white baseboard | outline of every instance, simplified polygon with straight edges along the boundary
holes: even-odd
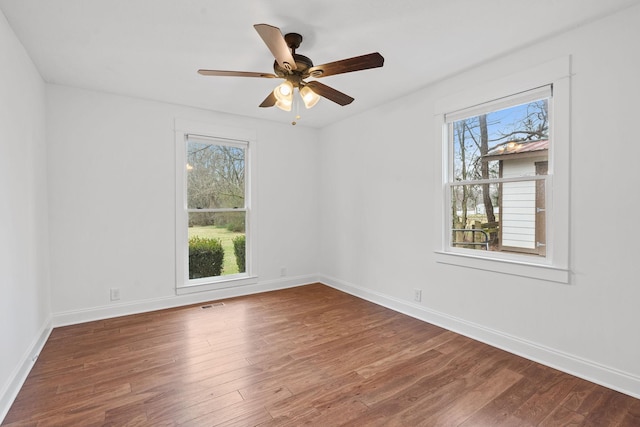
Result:
[[[18,365],[0,392],[0,423],[2,423],[13,403],[26,379],[33,366],[44,346],[52,330],[52,322],[50,317],[42,327]]]
[[[318,282],[318,277],[314,275],[290,277],[267,281],[261,281],[256,284],[246,285],[214,290],[177,295],[160,298],[138,301],[117,303],[85,309],[54,313],[53,318],[53,326],[57,327],[76,324],[122,316],[136,314],[194,304],[247,295],[295,287],[311,283]]]
[[[429,309],[423,306],[360,287],[322,274],[319,278],[320,282],[339,290],[391,309],[501,349],[525,358],[634,397],[640,399],[640,377],[538,344],[471,322]]]

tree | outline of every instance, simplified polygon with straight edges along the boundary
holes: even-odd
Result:
[[[459,173],[459,175],[455,178],[463,181],[467,179],[467,167],[466,156],[467,150],[465,147],[466,134],[465,121],[454,123],[454,130],[456,137],[453,139],[458,142],[459,150],[459,159],[461,166]],[[453,228],[465,228],[467,223],[468,210],[467,206],[468,204],[469,192],[467,186],[461,186],[459,187],[454,187],[459,191],[456,191],[456,195],[460,202],[461,214],[459,218],[459,227],[455,223],[455,219],[458,218],[457,211],[457,203],[452,203],[452,218],[454,218]]]
[[[223,145],[209,144],[190,141],[188,145],[187,160],[188,164],[187,193],[187,204],[190,209],[219,209],[244,207],[245,187],[245,157],[243,148]],[[193,225],[208,225],[213,224],[215,215],[219,218],[225,218],[223,214],[211,214],[196,215],[197,219],[189,221]]]
[[[480,148],[481,170],[481,175],[482,179],[488,179],[490,175],[489,166],[488,162],[485,158],[489,150],[488,145],[489,137],[488,139],[487,116],[488,115],[485,114],[478,116],[480,128]],[[496,221],[491,197],[489,184],[483,184],[482,187],[483,200],[488,223],[494,223]]]
[[[543,140],[548,138],[548,101],[545,99],[526,104],[524,112],[524,116],[520,117],[512,124],[505,124],[504,128],[499,133],[499,137],[495,141],[520,141]]]

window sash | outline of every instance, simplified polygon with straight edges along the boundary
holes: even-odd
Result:
[[[477,255],[477,251],[459,247],[458,244],[454,244],[454,235],[446,230],[451,231],[453,217],[450,212],[453,205],[453,191],[454,187],[474,186],[480,186],[490,184],[499,184],[525,182],[531,182],[535,183],[542,181],[544,188],[544,193],[545,199],[544,206],[545,212],[550,203],[549,196],[552,180],[552,176],[546,175],[534,175],[536,176],[509,178],[504,178],[491,180],[473,181],[458,181],[454,183],[449,183],[445,185],[444,199],[449,213],[445,217],[447,222],[444,227],[445,231],[445,240],[448,251],[456,253],[468,253]],[[492,251],[481,254],[483,256],[510,259],[517,259],[521,255],[498,251]],[[545,215],[544,219],[545,235],[544,240],[546,245],[549,234],[548,229],[550,217]],[[504,227],[505,216],[508,211],[501,210],[498,215],[500,216],[500,222]],[[547,257],[540,255],[538,259],[542,260]],[[524,200],[531,202],[535,202],[535,200]],[[504,195],[501,202],[504,202]],[[517,200],[516,203],[523,201]],[[504,207],[501,203],[500,208]],[[531,213],[536,214],[535,210]]]
[[[530,102],[547,99],[548,116],[549,124],[549,148],[547,152],[547,159],[549,163],[549,167],[547,173],[550,176],[553,172],[554,133],[553,106],[553,85],[549,84],[544,86],[483,103],[478,105],[444,114],[444,122],[443,131],[446,132],[447,150],[447,157],[446,178],[445,183],[463,182],[454,180],[455,166],[454,130],[453,126],[455,122],[484,114],[488,114],[497,111],[525,104]],[[477,179],[475,180],[463,180],[465,181],[482,182],[487,180]],[[521,175],[525,177],[530,175]]]
[[[508,96],[492,100],[466,108],[446,113],[445,114],[445,122],[448,124],[458,121],[518,105],[524,104],[541,99],[548,98],[552,98],[553,92],[553,85],[547,85]]]
[[[189,144],[194,143],[236,148],[243,150],[243,166],[245,175],[244,179],[243,192],[242,209],[246,209],[248,205],[249,190],[248,181],[249,172],[248,167],[248,151],[249,143],[245,141],[226,138],[214,137],[192,134],[187,134],[185,138],[184,147],[183,146],[185,163],[184,167],[187,168],[189,155]],[[217,210],[224,211],[227,209],[232,210],[240,209],[240,207],[226,208],[189,208],[188,196],[189,192],[188,180],[185,174],[184,185],[184,207],[187,212],[198,211],[204,212],[208,211],[213,212]]]

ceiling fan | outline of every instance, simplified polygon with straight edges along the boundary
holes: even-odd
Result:
[[[281,78],[285,80],[270,93],[259,106],[264,107],[270,107],[275,106],[286,111],[290,111],[294,102],[293,97],[294,89],[298,88],[299,93],[306,108],[312,108],[322,96],[342,106],[350,104],[354,98],[315,80],[306,82],[307,77],[321,78],[333,75],[375,68],[383,66],[384,58],[377,52],[315,66],[309,57],[295,53],[304,38],[298,33],[289,33],[283,36],[279,28],[266,24],[257,24],[253,26],[276,59],[273,66],[275,74],[270,73],[211,70],[200,69],[197,73],[207,76],[223,76],[273,78]]]

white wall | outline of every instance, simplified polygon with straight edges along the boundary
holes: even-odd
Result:
[[[636,49],[640,34],[640,7],[636,7],[497,59],[354,118],[332,125],[322,131],[321,159],[322,241],[321,269],[325,281],[346,290],[499,345],[640,397],[640,340],[636,331],[640,321],[640,298],[638,248],[635,213],[640,212],[640,198],[637,194],[637,164],[640,158],[640,145],[635,127],[640,111],[640,50]],[[565,285],[435,263],[436,229],[433,201],[440,191],[439,180],[432,172],[438,144],[433,117],[437,101],[451,94],[565,55],[572,55],[571,231],[571,284]],[[414,287],[422,289],[422,303],[412,303]]]
[[[198,301],[304,283],[317,278],[318,218],[318,131],[190,108],[48,84],[47,91],[47,126],[50,203],[52,305],[55,324],[72,323],[89,319]],[[197,295],[175,297],[175,181],[174,122],[175,118],[254,130],[257,136],[254,157],[258,165],[258,263],[259,285]],[[109,302],[109,290],[112,286],[120,289],[120,302]],[[281,277],[281,267],[286,267],[288,277]]]
[[[0,12],[0,107],[0,349],[0,421],[16,393],[31,365],[24,362],[32,357],[48,334],[50,319],[50,301],[48,275],[47,187],[46,176],[45,113],[45,85],[30,59],[10,28],[2,12]]]

